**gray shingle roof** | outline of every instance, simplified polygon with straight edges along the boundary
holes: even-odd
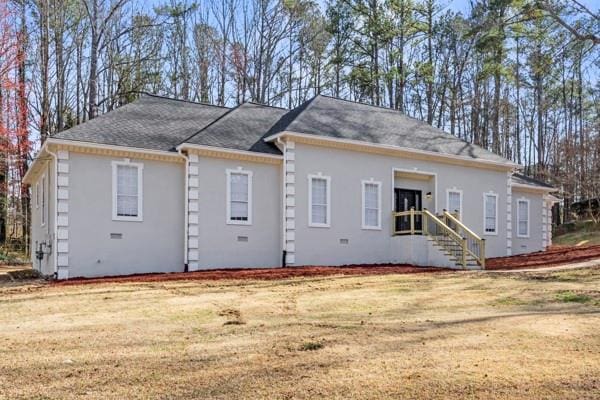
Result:
[[[288,110],[247,102],[229,111],[191,137],[183,141],[187,143],[251,151],[274,154],[281,154],[277,147],[271,143],[266,143],[263,139],[272,126],[278,122],[280,118],[286,114]]]
[[[233,109],[171,99],[153,95],[143,95],[138,100],[72,128],[56,134],[53,138],[167,151],[183,143],[188,143],[274,154],[281,154],[273,143],[266,143],[263,139],[276,133],[288,131],[395,146],[502,163],[513,165],[510,161],[473,144],[468,143],[416,119],[410,118],[395,110],[319,95],[290,111],[279,108],[250,103],[245,103]]]
[[[551,185],[539,180],[518,173],[514,173],[516,174],[513,174],[511,180],[513,184],[520,184],[532,186],[536,186],[542,188],[554,189],[555,188]]]
[[[228,108],[171,99],[158,96],[144,94],[137,100],[91,120],[59,133],[53,136],[54,138],[113,145],[168,151],[185,139],[227,112]]]
[[[466,157],[482,160],[511,164],[509,160],[433,127],[426,123],[409,117],[395,110],[319,95],[286,114],[272,130],[270,134],[286,131],[362,141],[377,144],[390,145],[413,149]]]

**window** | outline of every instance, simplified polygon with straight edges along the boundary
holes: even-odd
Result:
[[[252,172],[248,171],[243,171],[240,167],[236,170],[227,170],[227,224],[250,225],[252,222]]]
[[[362,181],[362,229],[381,229],[381,183],[372,181]]]
[[[484,234],[497,234],[497,194],[490,193],[488,194],[484,194]]]
[[[330,179],[331,178],[319,175],[309,175],[309,226],[314,227],[330,227]]]
[[[43,176],[41,180],[41,197],[40,218],[41,224],[43,227],[46,223],[46,176]]]
[[[142,221],[142,181],[142,176],[143,164],[133,163],[128,161],[121,162],[112,162],[113,172],[113,220],[126,221]]]
[[[447,206],[446,208],[449,213],[453,213],[458,212],[461,219],[462,217],[462,196],[463,192],[461,190],[453,189],[447,189]]]
[[[517,203],[517,237],[529,237],[529,200],[525,199],[519,199]]]

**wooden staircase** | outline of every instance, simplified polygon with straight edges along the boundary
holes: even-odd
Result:
[[[485,239],[481,238],[460,221],[458,216],[453,215],[445,210],[442,215],[437,216],[433,214],[426,209],[419,211],[412,209],[408,211],[393,213],[393,235],[416,235],[418,234],[426,236],[429,241],[452,262],[458,267],[465,269],[478,268],[485,269]],[[403,218],[409,221],[410,229],[400,231],[396,230],[396,218]]]

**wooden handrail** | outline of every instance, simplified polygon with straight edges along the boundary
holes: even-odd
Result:
[[[483,240],[482,239],[459,220],[456,218],[450,213],[446,211],[444,211],[445,216],[448,218],[453,222],[459,226],[466,232],[475,239],[479,241]]]
[[[436,216],[427,210],[426,209],[422,211],[423,215],[427,215],[427,217],[432,219],[432,220],[452,237],[458,243],[462,243],[463,237],[462,237],[456,232],[449,227],[444,223]]]
[[[466,246],[465,247],[466,251],[472,255],[479,263],[485,270],[485,239],[483,239],[475,233],[450,213],[444,210],[445,217],[451,221],[463,230],[472,240],[478,244],[479,254],[477,254],[472,251]]]
[[[485,269],[485,239],[481,238],[466,226],[456,217],[451,213],[444,210],[440,216],[437,216],[426,209],[420,210],[415,210],[412,207],[410,210],[392,213],[392,235],[405,234],[415,235],[417,233],[435,237],[439,236],[448,239],[457,244],[460,248],[460,253],[454,255],[465,269],[467,265],[467,255],[472,256]],[[401,230],[396,230],[396,218],[401,217],[409,218],[407,229]],[[415,222],[415,216],[421,216],[421,229],[416,229]],[[438,228],[430,232],[429,222],[431,221]],[[461,233],[458,229],[462,229]]]

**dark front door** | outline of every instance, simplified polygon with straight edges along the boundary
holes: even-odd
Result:
[[[417,211],[422,211],[422,191],[418,190],[395,188],[395,212],[409,211],[412,207]],[[410,216],[403,216],[401,217],[396,217],[395,226],[396,224],[396,231],[410,231],[411,228],[410,223]],[[422,219],[420,215],[416,215],[415,218],[415,230],[420,231],[422,228]]]

